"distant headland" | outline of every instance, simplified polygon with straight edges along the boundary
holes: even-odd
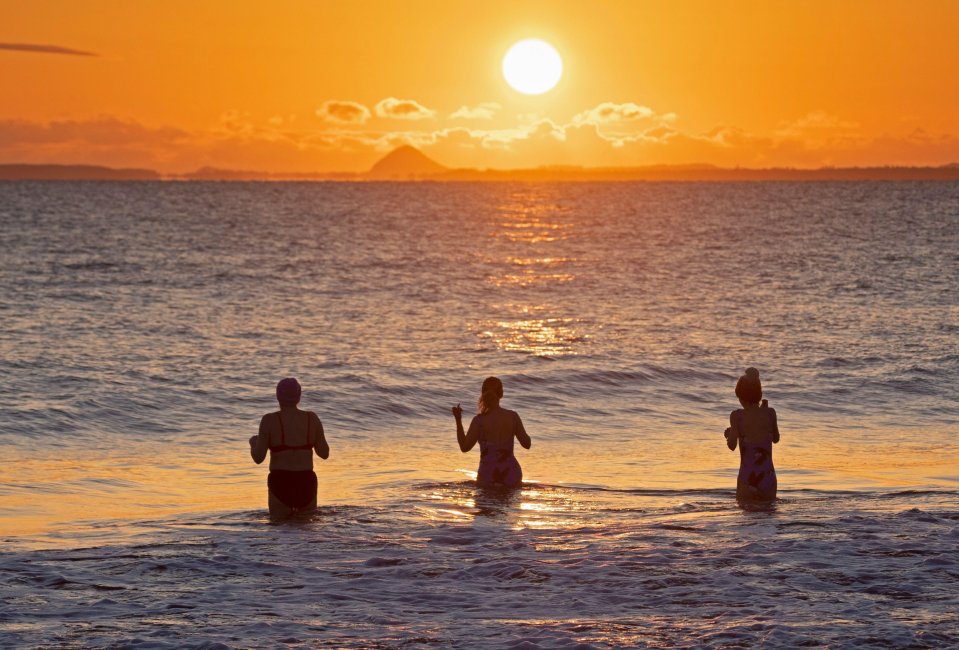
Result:
[[[959,163],[933,167],[887,166],[879,167],[824,167],[812,169],[788,168],[727,168],[704,164],[619,167],[546,166],[537,168],[497,169],[449,168],[430,158],[412,146],[401,146],[386,155],[365,172],[312,172],[284,173],[204,167],[192,172],[177,174],[164,174],[150,169],[118,168],[90,165],[25,164],[0,164],[0,180],[29,180],[218,181],[422,181],[449,182],[476,181],[484,182],[537,181],[559,182],[688,181],[880,181],[913,180],[959,181]]]

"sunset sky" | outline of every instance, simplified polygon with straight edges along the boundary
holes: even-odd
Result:
[[[611,166],[710,162],[721,166],[938,165],[959,160],[959,1],[839,1],[487,2],[255,2],[199,0],[90,0],[86,1],[0,0],[0,163],[77,163],[146,167],[174,173],[206,166],[281,172],[365,170],[396,145],[413,144],[445,166],[510,169],[550,165]],[[563,59],[563,75],[555,89],[534,97],[517,92],[504,81],[500,63],[510,45],[528,37],[552,43]]]

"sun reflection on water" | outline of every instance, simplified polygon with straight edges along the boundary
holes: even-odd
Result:
[[[489,284],[504,292],[533,290],[544,293],[577,280],[572,268],[579,260],[567,254],[557,254],[556,242],[572,238],[576,230],[569,209],[556,201],[549,188],[525,187],[514,191],[497,207],[495,220],[490,225],[491,250],[503,252],[490,261],[501,270],[487,277]],[[568,356],[579,353],[577,348],[590,338],[581,321],[567,316],[560,305],[551,302],[529,303],[528,295],[497,305],[498,316],[479,323],[479,335],[489,340],[500,350],[524,353],[544,357]]]
[[[576,354],[575,346],[588,341],[588,335],[579,328],[575,319],[567,318],[525,318],[514,320],[501,320],[488,323],[487,329],[481,334],[490,339],[501,350],[530,353],[537,356],[550,357],[571,355]]]

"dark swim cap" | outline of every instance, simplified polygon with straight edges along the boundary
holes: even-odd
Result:
[[[294,378],[284,378],[276,385],[276,398],[281,405],[290,406],[296,405],[300,399],[302,390],[298,381]]]

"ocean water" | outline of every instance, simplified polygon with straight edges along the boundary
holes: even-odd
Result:
[[[572,183],[568,184],[298,183],[0,183],[0,541],[0,647],[345,647],[580,648],[641,647],[959,647],[959,227],[959,183],[881,183]],[[264,466],[251,462],[247,442],[262,415],[276,408],[271,392],[278,378],[293,375],[304,385],[303,407],[317,411],[325,426],[332,458],[316,462],[321,508],[292,522],[268,523]],[[472,412],[484,377],[503,378],[506,406],[520,412],[534,445],[518,452],[527,483],[507,494],[478,491],[472,483],[479,453],[460,454],[449,408],[459,403]],[[743,509],[733,499],[738,459],[723,440],[737,376],[750,364],[761,370],[766,396],[779,415],[782,442],[774,448],[781,498],[769,508]]]

